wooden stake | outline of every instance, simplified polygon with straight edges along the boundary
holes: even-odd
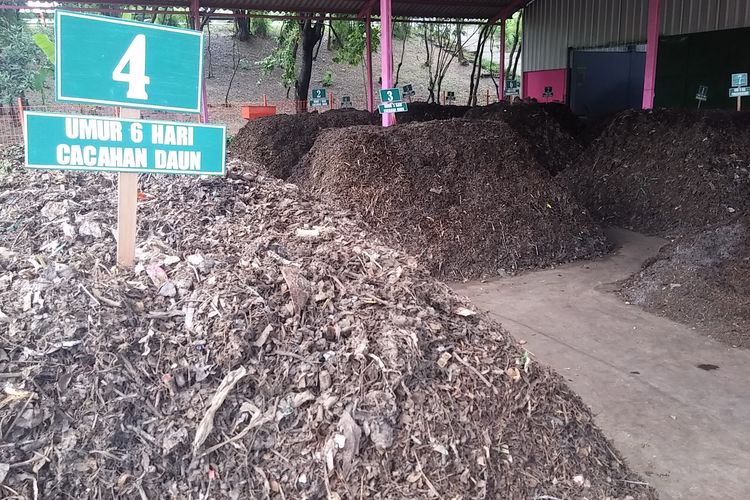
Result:
[[[137,195],[138,173],[118,173],[118,204],[117,249],[117,264],[124,267],[132,267],[134,263],[136,234]],[[120,117],[126,119],[140,119],[141,115],[139,110],[127,108],[120,108]]]
[[[737,98],[737,111],[741,111],[741,98],[739,95]]]

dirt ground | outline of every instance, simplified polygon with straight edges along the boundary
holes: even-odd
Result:
[[[709,228],[695,234],[683,237],[662,248],[656,256],[645,263],[642,270],[626,281],[622,290],[623,297],[630,302],[677,321],[694,326],[700,331],[732,347],[750,347],[750,240],[749,218],[743,217],[729,223]]]
[[[387,247],[362,224],[334,207],[309,200],[293,185],[261,176],[249,166],[232,163],[228,179],[142,176],[137,258],[133,271],[114,268],[114,176],[21,170],[20,151],[4,151],[0,181],[0,339],[0,367],[6,390],[0,409],[0,487],[4,496],[168,498],[531,498],[536,497],[657,498],[629,469],[595,425],[590,412],[557,374],[536,363],[503,329],[431,278],[413,258]]]
[[[561,175],[581,202],[589,209],[594,217],[608,224],[631,228],[645,233],[672,236],[691,233],[708,225],[727,221],[750,208],[750,112],[654,110],[623,112],[610,122],[602,134],[586,151],[574,167]]]
[[[354,127],[323,131],[292,180],[325,200],[332,199],[360,214],[379,234],[418,257],[434,275],[450,279],[463,279],[502,274],[600,255],[609,249],[604,236],[585,210],[533,159],[527,142],[503,122],[491,123],[478,120],[443,120],[401,125],[385,130],[379,127]]]
[[[212,76],[206,80],[209,100],[213,105],[210,111],[213,123],[226,123],[232,136],[245,124],[240,115],[239,103],[260,103],[264,94],[273,103],[281,103],[288,98],[293,99],[293,93],[288,95],[281,82],[280,71],[276,70],[269,75],[264,75],[260,67],[255,63],[271,53],[276,45],[274,38],[253,38],[247,42],[236,42],[231,36],[231,24],[218,22],[211,24],[211,39],[206,50],[206,67]],[[333,74],[333,83],[328,89],[334,96],[334,100],[337,104],[342,96],[347,95],[351,97],[355,108],[366,109],[365,74],[363,68],[333,62],[335,51],[327,51],[325,39],[313,68],[311,88],[320,87],[327,70]],[[424,66],[426,58],[423,42],[415,35],[406,42],[403,61],[398,80],[398,85],[412,84],[415,91],[414,101],[427,100],[428,69]],[[454,61],[448,69],[443,84],[443,91],[454,91],[457,97],[456,105],[467,104],[471,68]],[[480,104],[485,104],[487,91],[494,103],[496,93],[494,84],[490,78],[481,78],[478,93]],[[235,60],[242,60],[232,82],[227,100],[233,107],[223,108],[234,66],[232,55],[234,46],[237,55]],[[375,100],[379,99],[377,93],[377,82],[380,72],[380,56],[378,52],[373,53],[373,70],[376,86]],[[395,66],[401,61],[402,41],[393,39]],[[292,113],[292,104],[283,104],[283,112]],[[473,27],[466,27],[469,32],[473,32]]]

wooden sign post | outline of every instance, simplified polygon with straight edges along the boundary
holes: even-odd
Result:
[[[127,173],[119,172],[118,177],[118,201],[117,224],[117,264],[128,268],[134,264],[137,227],[137,195],[138,173]],[[140,110],[129,108],[121,108],[119,117],[127,119],[140,119],[141,115]]]
[[[200,32],[146,23],[57,10],[55,14],[55,95],[57,101],[114,106],[121,106],[118,118],[28,112],[23,122],[27,168],[118,173],[117,244],[117,263],[128,268],[135,263],[138,173],[198,175],[225,175],[226,131],[224,126],[145,120],[137,108],[194,113],[201,112],[203,69],[203,38]]]

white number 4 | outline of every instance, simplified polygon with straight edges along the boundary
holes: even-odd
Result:
[[[112,74],[113,81],[128,83],[127,98],[144,100],[149,98],[146,90],[146,85],[150,84],[150,79],[145,73],[146,39],[144,34],[135,35],[135,37],[115,68]],[[126,65],[129,66],[127,74],[123,72]]]

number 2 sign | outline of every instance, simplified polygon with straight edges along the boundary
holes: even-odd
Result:
[[[57,10],[56,15],[55,50],[55,93],[57,101],[119,106],[196,113],[200,113],[201,97],[203,40],[201,32],[108,17],[82,14]]]

